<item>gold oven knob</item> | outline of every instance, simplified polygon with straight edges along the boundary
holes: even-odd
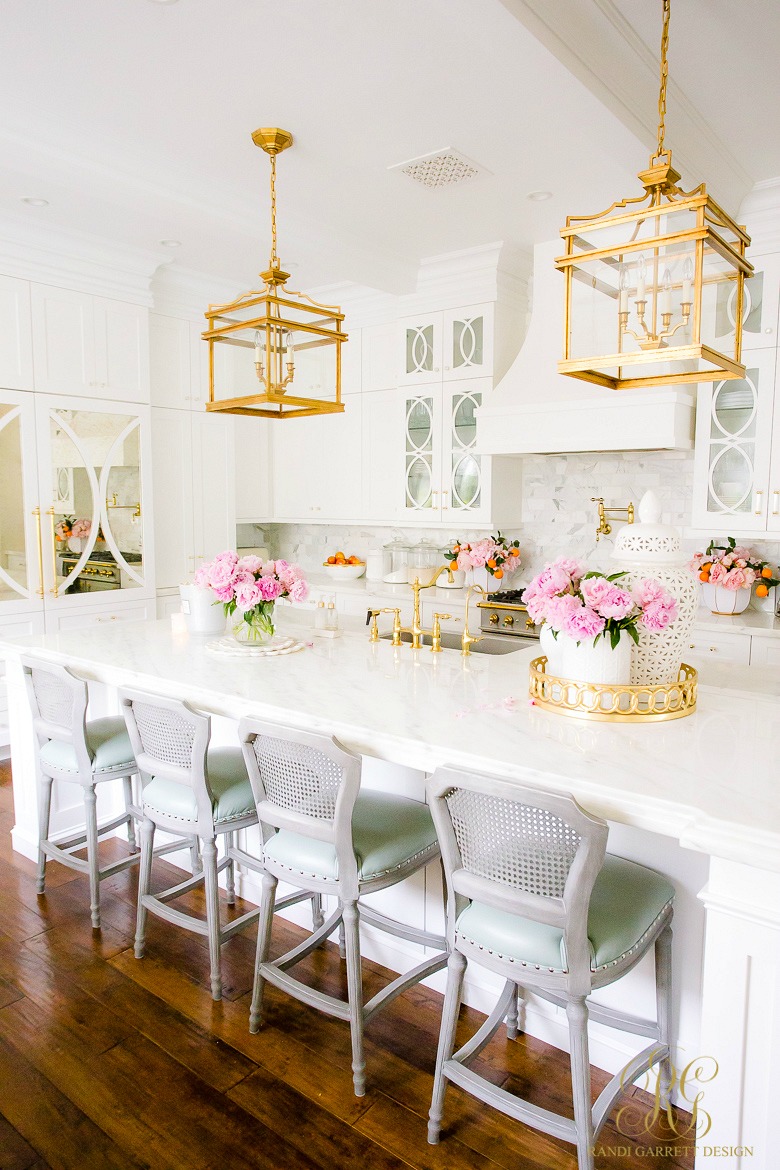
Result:
[[[489,620],[491,625],[497,625],[499,620],[499,615],[496,613],[491,613]]]
[[[503,623],[503,627],[512,627],[514,624],[514,616],[510,614],[504,616]]]
[[[530,617],[527,617],[525,624],[525,628],[530,630],[534,628],[535,624],[534,620]]]

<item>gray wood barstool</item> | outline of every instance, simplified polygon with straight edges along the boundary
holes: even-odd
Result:
[[[135,819],[140,816],[140,809],[133,803],[132,778],[138,770],[122,716],[87,720],[88,685],[62,665],[23,656],[22,662],[37,743],[36,764],[38,775],[38,812],[39,820],[37,893],[44,894],[47,859],[53,859],[68,867],[89,874],[91,919],[93,928],[100,928],[100,881],[138,862],[136,850]],[[53,781],[76,784],[82,787],[85,813],[85,829],[52,840],[49,835]],[[124,812],[100,826],[97,821],[96,785],[121,778],[124,788]],[[99,838],[113,831],[126,824],[131,855],[100,867],[98,847]],[[86,848],[86,859],[74,855]]]
[[[592,1170],[594,1141],[618,1096],[640,1075],[658,1062],[662,1100],[667,1102],[670,1087],[671,947],[674,888],[663,876],[640,865],[606,853],[607,823],[584,812],[570,796],[553,794],[488,777],[442,767],[427,781],[428,798],[440,841],[447,886],[447,932],[451,953],[428,1131],[430,1144],[438,1143],[447,1081],[451,1082],[509,1116],[576,1145],[580,1170]],[[568,1016],[574,1119],[541,1108],[484,1079],[469,1066],[507,1018],[509,1035],[516,1034],[516,999],[522,987],[565,1009]],[[634,967],[652,946],[655,950],[657,1019],[643,1020],[587,1001],[591,991],[609,985]],[[588,1038],[588,1017],[599,1023],[653,1040],[610,1080],[592,1107]],[[468,1043],[454,1053],[455,1034],[467,962],[474,962],[503,976],[506,982],[495,1010]]]
[[[365,1094],[364,1025],[377,1011],[409,987],[446,965],[445,938],[393,920],[360,902],[361,895],[391,887],[440,857],[435,830],[426,804],[381,792],[360,792],[361,760],[329,737],[248,718],[241,721],[239,731],[262,830],[264,876],[254,986],[250,1014],[250,1031],[257,1032],[261,1022],[264,985],[268,982],[310,1006],[351,1023],[353,1085],[357,1096]],[[268,959],[277,883],[279,879],[305,891],[334,896],[337,908],[312,936],[275,961]],[[365,1004],[363,998],[359,927],[360,920],[383,931],[438,951],[413,969],[401,975]],[[318,990],[293,977],[289,971],[341,926],[346,958],[347,1002]]]
[[[259,871],[260,861],[235,845],[235,832],[258,824],[255,802],[240,749],[236,748],[210,748],[211,719],[178,700],[122,688],[119,696],[137,763],[147,778],[142,795],[141,852],[135,945],[136,959],[144,956],[146,919],[149,911],[168,922],[209,938],[211,996],[218,1001],[222,994],[220,953],[222,944],[257,918],[261,910],[254,908],[224,926],[220,921],[218,874],[226,870],[227,904],[235,904],[234,863]],[[155,829],[167,833],[200,841],[203,871],[157,894],[150,893]],[[206,920],[167,904],[201,884],[205,885]],[[308,894],[294,894],[280,900],[279,907],[311,898]],[[319,899],[312,899],[315,926],[321,922]],[[220,836],[224,842],[223,857],[218,861],[217,840]],[[182,845],[165,846],[169,851]]]

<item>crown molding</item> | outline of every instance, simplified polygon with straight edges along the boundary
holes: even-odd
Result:
[[[398,296],[372,287],[349,282],[339,282],[320,286],[307,290],[307,294],[316,301],[326,305],[338,305],[345,316],[344,326],[346,330],[386,324],[395,321],[398,313]]]
[[[33,225],[16,216],[7,214],[0,217],[0,268],[5,274],[33,281],[134,303],[148,307],[152,305],[151,282],[154,273],[172,258],[160,253],[133,248],[85,233],[39,224]]]
[[[532,269],[532,256],[521,250],[514,251],[507,248],[502,241],[421,259],[415,292],[398,298],[399,315],[429,312],[502,299],[516,300],[520,307],[527,301],[527,282]]]

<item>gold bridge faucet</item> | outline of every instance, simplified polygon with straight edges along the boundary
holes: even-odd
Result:
[[[612,528],[608,521],[616,518],[617,514],[626,514],[628,524],[634,524],[634,504],[630,501],[625,508],[605,506],[603,497],[591,497],[591,502],[596,502],[599,522],[596,531],[596,540],[599,541],[601,535],[607,536],[611,534]]]

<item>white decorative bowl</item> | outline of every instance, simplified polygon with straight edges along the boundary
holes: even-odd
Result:
[[[365,563],[355,564],[346,564],[342,565],[325,563],[323,566],[324,573],[333,579],[345,581],[358,579],[364,575],[366,568]]]

